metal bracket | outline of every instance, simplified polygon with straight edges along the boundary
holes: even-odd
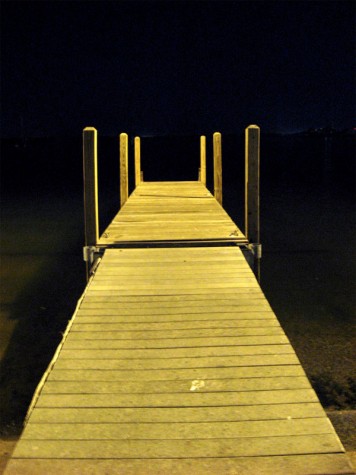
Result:
[[[94,254],[99,252],[99,250],[97,247],[93,246],[84,246],[83,249],[83,258],[86,263],[87,261],[90,267],[93,263],[95,259],[95,258]]]
[[[249,246],[249,247],[255,258],[256,259],[261,259],[262,257],[262,244],[251,243]]]
[[[251,268],[256,276],[256,277],[259,282],[260,278],[260,261],[262,257],[262,245],[260,244],[254,243],[250,243],[242,250],[245,258]]]

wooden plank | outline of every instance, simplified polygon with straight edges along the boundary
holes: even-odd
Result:
[[[214,171],[214,194],[215,198],[220,205],[222,205],[222,162],[221,139],[221,135],[218,131],[213,134],[213,149]]]
[[[251,345],[285,343],[288,341],[286,336],[282,333],[278,335],[250,335],[234,337],[201,338],[169,339],[149,339],[130,341],[117,338],[117,332],[73,332],[66,338],[69,346],[71,341],[76,347],[81,341],[83,345],[89,345],[92,340],[99,342],[105,342],[107,348],[137,349],[160,348],[164,349],[169,348],[220,346]]]
[[[128,197],[128,135],[125,133],[121,133],[120,136],[120,204],[121,208],[127,201]]]
[[[333,434],[323,434],[319,435],[286,436],[274,437],[219,439],[176,440],[172,441],[157,440],[153,441],[147,440],[107,440],[104,444],[100,444],[96,441],[78,441],[74,444],[71,440],[56,441],[48,440],[37,445],[37,450],[33,451],[33,441],[23,440],[21,444],[16,447],[14,453],[14,457],[39,458],[129,458],[136,459],[167,458],[225,457],[280,455],[290,454],[333,453],[341,452],[342,448]]]
[[[123,331],[121,324],[110,323],[96,324],[78,324],[74,323],[72,327],[72,332],[109,332],[115,335],[115,339],[130,340],[130,341],[148,339],[155,339],[159,340],[170,339],[180,339],[208,338],[227,337],[253,335],[280,335],[284,332],[279,325],[271,327],[267,326],[234,328],[209,328],[178,330],[170,330],[168,338],[166,330],[137,331],[129,330]]]
[[[129,394],[134,393],[182,393],[184,394],[190,391],[192,387],[192,380],[188,379],[187,380],[153,381],[131,381],[123,383],[122,381],[101,382],[99,385],[97,381],[86,382],[84,387],[82,382],[74,381],[48,381],[43,390],[43,394],[86,394],[125,393]],[[306,377],[302,377],[257,378],[252,378],[204,380],[204,387],[199,391],[208,392],[227,392],[286,389],[310,389],[310,384]]]
[[[169,458],[165,459],[124,460],[115,458],[90,460],[76,459],[49,459],[12,459],[7,469],[6,475],[17,475],[21,474],[32,475],[57,475],[61,473],[68,475],[81,474],[94,475],[126,473],[124,475],[155,475],[160,474],[181,475],[190,474],[201,475],[223,473],[246,475],[256,474],[271,475],[300,475],[305,474],[305,467],[308,467],[308,475],[319,475],[332,474],[337,475],[354,473],[345,456],[340,454],[331,454],[313,455],[308,454],[304,455],[264,457],[215,458],[197,458],[191,459],[181,458],[178,464],[176,459]]]
[[[245,236],[253,243],[260,243],[260,130],[258,126],[254,125],[251,125],[245,129]]]
[[[233,319],[219,319],[218,321],[210,314],[207,315],[212,318],[199,320],[196,316],[193,320],[174,320],[170,321],[164,320],[160,322],[148,320],[141,322],[132,323],[122,316],[117,316],[113,309],[111,316],[110,313],[98,312],[89,315],[85,312],[84,316],[78,313],[74,325],[89,324],[116,324],[121,323],[122,332],[129,331],[136,331],[173,330],[203,329],[228,328],[256,327],[265,326],[279,326],[278,322],[272,318],[251,318],[243,320]],[[221,317],[225,314],[217,314]]]
[[[134,297],[130,296],[115,295],[110,298],[110,302],[117,303],[121,302],[126,305],[134,305],[135,303],[142,304],[148,304],[160,302],[164,305],[169,305],[169,301],[174,305],[183,303],[190,306],[197,302],[197,306],[204,302],[214,301],[219,302],[231,299],[232,304],[243,295],[244,297],[249,296],[252,298],[265,298],[260,288],[256,287],[250,288],[234,289],[234,291],[220,293],[210,292],[207,296],[195,295],[183,297],[180,295],[174,295],[164,296],[160,295],[146,296],[138,296]],[[88,302],[99,303],[108,301],[106,297],[97,296],[93,295],[87,291],[85,299],[85,304]]]
[[[252,400],[254,405],[265,404],[305,403],[318,401],[314,391],[310,389],[294,389],[290,390],[255,391],[243,392],[207,393],[198,392],[186,394],[183,399],[181,394],[167,393],[159,394],[146,394],[142,395],[136,394],[55,394],[43,394],[38,398],[37,407],[117,407],[190,407],[219,406],[236,406],[251,405]]]
[[[205,186],[206,184],[206,137],[201,135],[200,140],[200,180]]]
[[[224,294],[227,292],[232,292],[245,291],[252,287],[248,287],[250,284],[242,282],[239,286],[227,286],[207,288],[201,287],[203,288],[162,288],[140,289],[135,290],[135,288],[127,289],[92,289],[91,290],[93,296],[106,296],[106,298],[118,296],[135,296],[139,297],[148,296],[166,296],[177,295],[183,296],[194,295],[209,296],[213,292],[216,294]]]
[[[85,232],[85,246],[95,246],[99,238],[99,226],[98,203],[98,189],[97,166],[97,130],[92,127],[86,127],[83,131],[83,166],[84,188],[84,210]]]
[[[177,290],[177,293],[186,290],[190,292],[199,291],[199,290],[208,293],[210,289],[218,290],[227,288],[232,289],[238,287],[244,288],[253,286],[255,282],[255,278],[247,278],[245,279],[237,279],[230,282],[202,282],[204,283],[196,282],[167,282],[156,284],[151,282],[147,283],[138,283],[136,286],[134,282],[122,282],[102,283],[93,281],[90,288],[91,292],[98,291],[129,290],[136,289],[138,294],[145,291],[157,291],[157,293],[166,290]]]
[[[317,434],[330,434],[334,431],[327,417],[316,419],[295,419],[260,421],[218,422],[180,423],[169,424],[161,423],[143,423],[139,425],[134,423],[108,423],[104,424],[100,423],[91,424],[87,423],[75,424],[49,424],[29,423],[26,427],[22,435],[23,440],[79,440],[144,440],[171,440],[218,439],[259,437],[295,436]]]
[[[292,354],[294,350],[287,344],[283,345],[266,345],[254,346],[222,347],[184,348],[165,349],[163,356],[162,351],[158,349],[144,350],[137,350],[133,353],[131,350],[111,349],[77,349],[73,350],[64,348],[61,354],[63,359],[69,358],[70,359],[131,359],[133,358],[138,359],[142,358],[146,359],[157,358],[167,359],[184,358],[200,358],[204,356],[226,356],[247,355]]]
[[[97,280],[100,282],[110,282],[121,279],[125,281],[131,281],[135,280],[139,282],[157,282],[155,283],[175,281],[190,282],[193,280],[197,280],[201,282],[220,282],[221,280],[229,282],[234,282],[245,278],[254,280],[254,278],[249,269],[237,269],[232,271],[228,269],[222,272],[219,272],[218,276],[213,275],[208,275],[202,270],[198,270],[195,274],[192,268],[185,267],[162,270],[158,269],[153,276],[152,273],[152,268],[143,268],[141,274],[138,269],[130,271],[128,268],[121,268],[117,267],[97,273]],[[215,270],[220,271],[217,267],[211,271]]]
[[[135,185],[136,187],[140,184],[141,180],[141,148],[140,137],[135,137],[134,142],[134,149],[135,169]]]
[[[295,403],[270,405],[266,404],[239,406],[207,407],[141,408],[61,408],[60,411],[57,407],[49,408],[35,408],[31,417],[31,422],[44,423],[114,423],[118,424],[125,423],[164,423],[199,422],[250,421],[279,420],[309,418],[323,418],[325,414],[320,405],[315,402],[307,403]]]
[[[269,366],[259,366],[221,367],[218,372],[215,368],[154,369],[148,370],[132,370],[128,371],[122,370],[103,370],[63,369],[59,369],[56,365],[48,376],[48,380],[59,381],[122,381],[126,382],[131,381],[149,381],[153,380],[158,381],[174,380],[217,379],[247,378],[286,377],[293,377],[304,376],[304,373],[300,365],[275,365]]]
[[[184,358],[168,359],[159,358],[155,359],[99,359],[94,360],[90,359],[66,359],[62,358],[56,362],[56,368],[61,369],[96,369],[101,370],[110,369],[108,370],[118,369],[130,371],[134,369],[138,370],[153,369],[177,369],[215,367],[253,366],[274,365],[272,364],[280,365],[297,364],[298,361],[294,354],[277,354],[275,355],[242,355],[219,357]]]
[[[162,341],[169,340],[183,341],[186,339],[192,341],[196,339],[200,340],[205,338],[206,340],[223,337],[230,338],[238,338],[244,336],[279,336],[283,335],[283,331],[279,326],[275,327],[240,328],[236,329],[232,328],[222,329],[177,330],[169,332],[169,338],[166,331],[155,331],[147,334],[147,332],[135,331],[122,332],[121,325],[109,324],[84,324],[80,325],[72,325],[72,333],[95,333],[94,337],[100,338],[100,334],[105,338],[104,332],[109,339],[121,340],[130,342],[156,340]]]
[[[125,276],[125,278],[121,280],[99,275],[91,285],[91,289],[96,286],[104,286],[114,288],[129,287],[133,285],[149,287],[170,287],[175,286],[179,287],[206,286],[219,286],[226,285],[230,286],[235,283],[247,282],[250,284],[255,282],[255,278],[249,273],[242,274],[244,275],[239,274],[236,276],[220,276],[207,278],[201,277],[194,279],[188,276],[181,275],[178,279],[173,275],[165,277],[156,276],[137,278],[134,276]]]
[[[91,308],[83,307],[78,311],[75,319],[75,323],[84,323],[82,319],[86,318],[90,322],[90,317],[95,317],[114,316],[116,321],[129,324],[128,316],[135,317],[135,323],[183,322],[222,321],[230,321],[229,326],[234,326],[232,322],[237,321],[236,326],[246,326],[247,321],[259,320],[268,322],[272,320],[277,323],[271,310],[261,305],[252,305],[249,309],[247,305],[242,305],[236,308],[229,306],[221,307],[221,311],[213,306],[210,313],[206,307],[202,308],[198,307],[188,308],[175,307],[171,308],[154,308],[151,314],[147,308],[140,309],[137,307],[124,307],[107,304],[104,308]],[[108,319],[102,318],[101,323],[110,321]],[[94,323],[93,318],[91,322]]]
[[[117,317],[128,315],[138,317],[142,315],[146,318],[140,321],[150,321],[155,322],[155,316],[166,316],[171,315],[171,321],[196,320],[212,320],[216,318],[218,320],[234,320],[238,318],[240,321],[248,319],[252,320],[259,319],[275,319],[272,309],[265,304],[261,298],[251,302],[250,308],[243,300],[240,305],[232,306],[226,301],[226,305],[212,306],[210,313],[208,304],[209,300],[201,306],[197,305],[193,305],[189,308],[182,306],[164,306],[160,307],[158,301],[152,302],[152,313],[146,305],[141,308],[137,305],[132,305],[127,302],[105,302],[100,308],[100,302],[91,302],[90,305],[82,305],[78,311],[76,318],[103,315],[114,315]],[[141,302],[145,305],[149,302]],[[178,317],[174,319],[175,314]]]

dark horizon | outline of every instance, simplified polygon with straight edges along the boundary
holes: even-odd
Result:
[[[103,136],[112,136],[124,131],[142,136],[207,134],[217,130],[226,134],[242,132],[250,124],[258,124],[265,133],[293,133],[312,128],[331,127],[339,130],[353,128],[355,107],[354,76],[355,2],[343,1],[252,1],[171,1],[116,1],[70,2],[62,1],[40,2],[3,1],[1,5],[2,109],[2,137],[78,136],[85,126],[95,126]]]

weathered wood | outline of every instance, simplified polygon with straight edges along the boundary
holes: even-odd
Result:
[[[104,424],[100,423],[94,424],[85,423],[69,424],[47,424],[29,423],[25,429],[22,437],[24,441],[33,439],[40,440],[114,440],[140,440],[144,431],[146,440],[218,439],[257,437],[296,436],[315,434],[332,434],[332,426],[326,417],[319,419],[296,419],[260,421],[177,423],[170,425],[163,423],[143,423],[139,426],[134,423],[123,423],[119,425],[114,423]]]
[[[180,475],[191,474],[200,475],[226,473],[244,475],[258,474],[269,475],[304,475],[307,466],[309,475],[319,475],[332,474],[337,475],[354,473],[345,456],[338,454],[330,454],[312,455],[301,455],[264,457],[214,458],[181,458],[178,463],[177,459],[168,458],[164,459],[125,460],[114,458],[92,460],[78,459],[64,459],[60,460],[52,459],[26,459],[12,460],[7,470],[6,475],[17,475],[21,474],[34,475],[57,475],[61,473],[68,475],[84,474],[89,475],[99,475],[106,474],[111,475],[123,473],[127,475],[154,475],[161,474]]]
[[[186,244],[190,242],[207,242],[211,241],[226,242],[247,243],[246,238],[229,216],[221,207],[216,200],[200,181],[194,182],[163,182],[162,188],[153,182],[141,182],[136,188],[125,205],[114,218],[99,240],[99,245],[105,247],[116,244],[138,242],[136,243],[158,242],[163,243],[182,242]]]
[[[245,234],[250,242],[258,244],[260,243],[260,130],[258,126],[254,125],[251,125],[245,129]]]
[[[144,408],[60,408],[35,408],[30,422],[45,423],[118,423],[153,423],[202,422],[207,421],[214,422],[259,420],[257,421],[272,420],[282,420],[326,417],[319,403],[313,402],[311,403],[302,403],[280,404],[271,405],[267,404],[242,406],[206,407]]]
[[[84,188],[84,210],[85,232],[85,246],[95,246],[99,238],[99,226],[98,203],[98,185],[97,162],[97,130],[92,127],[86,127],[83,131],[83,166]]]
[[[73,332],[68,340],[78,342],[78,347],[82,342],[82,346],[87,342],[89,346],[91,340],[106,341],[109,348],[135,349],[142,349],[157,348],[157,349],[198,347],[215,346],[255,345],[266,344],[283,344],[287,341],[285,335],[248,335],[236,337],[197,338],[191,339],[171,339],[164,340],[150,339],[130,341],[128,340],[117,340],[117,333],[99,332]]]
[[[122,369],[130,370],[175,369],[218,367],[222,366],[226,367],[248,366],[279,365],[298,364],[299,362],[294,354],[277,354],[275,355],[248,355],[226,356],[219,356],[195,358],[178,358],[169,360],[164,358],[140,359],[94,359],[69,359],[61,358],[55,366],[59,369],[85,369],[108,370]]]
[[[37,407],[104,407],[108,408],[119,407],[133,408],[138,407],[194,407],[217,406],[229,406],[233,405],[238,406],[251,405],[252,400],[254,405],[265,404],[276,404],[299,403],[317,402],[318,401],[313,390],[303,389],[296,389],[292,390],[254,391],[246,392],[204,393],[199,392],[186,394],[183,399],[182,394],[142,394],[144,395],[132,394],[128,395],[122,394],[117,394],[113,395],[107,394],[42,394],[38,400]]]
[[[264,437],[255,437],[224,439],[194,439],[182,440],[178,439],[173,441],[165,440],[107,440],[103,445],[94,440],[85,441],[81,440],[74,442],[70,440],[57,441],[47,440],[40,444],[37,442],[37,450],[33,451],[33,440],[22,440],[22,443],[15,448],[14,457],[33,458],[88,458],[95,459],[102,458],[149,459],[154,458],[177,458],[218,457],[265,456],[285,455],[287,450],[290,455],[296,454],[325,453],[336,453],[341,451],[340,443],[335,439],[334,434],[318,434],[314,435]]]
[[[221,137],[221,133],[215,132],[213,135],[213,152],[214,174],[214,195],[218,203],[222,206],[222,158]]]
[[[141,148],[140,137],[135,137],[134,142],[134,148],[135,168],[135,185],[136,187],[140,184],[141,180]]]
[[[206,184],[206,137],[201,135],[200,140],[200,180],[205,186]]]
[[[188,379],[187,380],[157,381],[115,381],[103,382],[99,385],[97,381],[88,381],[84,386],[82,381],[48,381],[43,390],[43,394],[104,394],[113,393],[117,394],[122,393],[132,394],[137,393],[180,393],[184,394],[189,392],[192,386],[192,381]],[[306,377],[271,377],[269,378],[250,378],[209,380],[205,380],[205,386],[199,391],[208,392],[226,392],[266,390],[277,390],[289,388],[298,389],[310,388],[310,384]]]
[[[149,339],[131,341],[129,340],[121,340],[119,344],[117,340],[117,332],[74,332],[68,337],[68,341],[80,341],[90,343],[90,340],[106,341],[108,346],[112,348],[129,348],[133,349],[156,348],[163,348],[161,349],[174,348],[216,346],[252,345],[267,344],[275,344],[286,343],[287,340],[284,334],[277,335],[273,334],[253,335],[255,334],[235,337],[227,337],[183,339],[169,339],[165,340]]]
[[[178,380],[213,379],[250,378],[252,379],[265,377],[272,378],[303,376],[305,374],[299,364],[294,365],[252,366],[242,367],[221,367],[218,372],[215,368],[203,368],[152,370],[134,370],[130,371],[120,370],[109,370],[99,372],[95,370],[71,369],[67,370],[59,369],[55,367],[49,375],[47,380],[58,381],[94,381],[98,382],[109,381],[167,381]],[[110,340],[106,340],[109,346]]]
[[[193,466],[199,459],[207,475],[228,470],[236,473],[264,473],[264,469],[278,473],[277,461],[289,473],[303,474],[309,460],[316,467],[327,467],[330,473],[348,473],[342,447],[301,367],[297,357],[242,254],[238,246],[217,247],[172,248],[107,249],[72,319],[60,352],[52,363],[44,385],[34,403],[28,424],[14,452],[7,475],[18,469],[25,474],[34,469],[47,474],[58,468],[57,459],[61,461],[61,473],[94,473],[98,466],[108,473],[172,473],[171,466],[177,474],[198,473]]]
[[[121,311],[112,309],[114,310],[104,312],[78,313],[76,318],[75,325],[109,323],[121,324],[123,331],[132,330],[142,330],[146,331],[157,330],[167,330],[209,328],[217,328],[274,326],[279,326],[278,322],[273,317],[272,313],[262,316],[256,312],[252,317],[247,313],[248,317],[240,320],[238,314],[220,314],[217,309],[216,317],[206,314],[195,314],[193,318],[188,313],[182,319],[182,315],[171,313],[162,315],[169,318],[160,318],[157,320],[153,317],[144,315],[143,319],[137,319],[134,323],[128,322],[126,317],[132,315],[133,311],[121,312],[124,314],[116,315]],[[134,313],[138,314],[137,309]]]
[[[122,207],[126,202],[128,198],[128,135],[125,133],[121,133],[120,136],[120,206]]]

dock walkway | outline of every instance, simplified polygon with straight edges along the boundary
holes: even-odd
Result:
[[[30,409],[26,426],[6,470],[6,475],[96,474],[157,475],[203,475],[220,473],[246,475],[349,474],[354,473],[339,440],[304,372],[296,355],[258,283],[242,252],[247,239],[207,189],[199,182],[165,183],[141,183],[96,243],[101,254],[55,356],[38,388]]]
[[[197,242],[201,245],[213,242],[247,244],[247,240],[241,231],[214,197],[202,183],[198,181],[192,182],[142,182],[138,185],[98,241],[98,245],[105,247],[127,243],[138,243],[142,246],[146,243],[166,243],[183,242],[187,244]]]

